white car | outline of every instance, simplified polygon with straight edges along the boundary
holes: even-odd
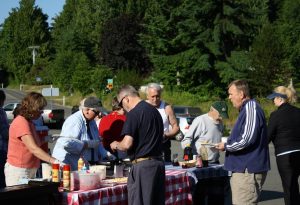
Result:
[[[195,117],[201,115],[201,113],[202,113],[200,108],[198,107],[187,106],[179,105],[174,105],[173,108],[174,112],[176,116],[191,116]]]
[[[51,125],[56,125],[56,127],[61,128],[62,125],[64,121],[64,110],[62,109],[51,109],[53,110],[48,109],[44,109],[42,115],[42,119],[44,124]],[[11,123],[14,118],[13,112],[18,105],[20,105],[20,103],[9,103],[4,106],[3,107],[4,111],[6,112],[9,123]]]
[[[188,131],[190,127],[190,126],[195,118],[196,117],[184,116],[176,116],[177,121],[180,129],[180,131],[175,137],[176,140],[181,141],[184,137],[184,136]]]
[[[19,105],[21,104],[17,103],[8,103],[10,104],[5,104],[7,105],[3,106],[3,108],[6,113],[8,120],[9,123],[11,123],[14,118],[13,112],[15,108]]]

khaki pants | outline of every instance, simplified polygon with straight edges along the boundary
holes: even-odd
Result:
[[[264,183],[266,178],[267,172],[259,173],[248,173],[246,169],[245,173],[232,173],[232,178],[231,176],[230,182],[232,194],[232,204],[235,205],[254,205],[258,203],[260,194]]]
[[[38,168],[22,168],[16,167],[7,163],[6,163],[4,168],[5,176],[6,186],[12,186],[21,184],[20,180],[23,178],[28,179],[36,178],[35,177],[37,169]]]

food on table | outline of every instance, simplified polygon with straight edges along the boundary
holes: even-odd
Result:
[[[181,168],[186,168],[195,167],[196,163],[196,160],[190,160],[186,161],[181,161],[180,160],[179,165],[183,167]]]
[[[121,184],[126,184],[128,179],[127,177],[119,177],[115,178],[107,179],[102,180],[101,185],[101,187],[113,186]]]

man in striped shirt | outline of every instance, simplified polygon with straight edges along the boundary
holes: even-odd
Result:
[[[220,150],[226,151],[224,167],[227,171],[232,171],[232,176],[230,180],[232,195],[232,204],[257,204],[259,200],[259,196],[267,174],[267,172],[270,168],[270,164],[267,135],[267,129],[265,117],[263,110],[255,100],[250,98],[250,94],[248,84],[245,80],[235,80],[229,84],[228,89],[229,98],[235,108],[239,110],[238,118],[226,143],[220,143],[215,147]]]

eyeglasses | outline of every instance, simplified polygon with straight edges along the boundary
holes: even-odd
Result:
[[[119,105],[119,107],[123,108],[123,101],[126,96],[127,98],[127,95],[125,95],[120,101],[118,105]]]
[[[94,113],[97,117],[98,116],[100,112],[95,110],[91,109]]]

